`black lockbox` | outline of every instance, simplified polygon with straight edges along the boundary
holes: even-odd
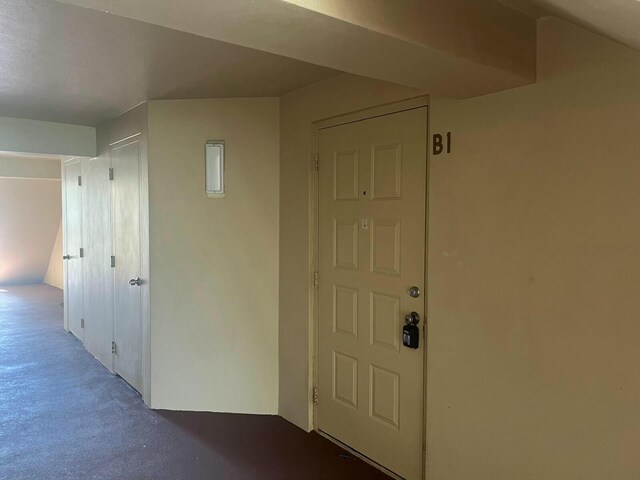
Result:
[[[403,345],[409,348],[416,349],[419,347],[419,327],[415,324],[412,323],[404,325],[403,330]]]

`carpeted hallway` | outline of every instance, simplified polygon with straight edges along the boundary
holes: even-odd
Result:
[[[0,480],[147,479],[216,480],[325,479],[329,480],[384,479],[388,477],[350,455],[315,433],[307,434],[278,417],[180,412],[152,411],[144,405],[139,395],[121,379],[112,375],[87,352],[76,338],[62,329],[62,291],[45,285],[16,287],[0,287]]]

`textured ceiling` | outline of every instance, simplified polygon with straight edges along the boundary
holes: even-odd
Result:
[[[335,75],[340,72],[307,63],[96,11],[62,4],[51,0],[0,0],[0,115],[86,125],[96,125],[125,111],[143,101],[153,99],[276,96]]]

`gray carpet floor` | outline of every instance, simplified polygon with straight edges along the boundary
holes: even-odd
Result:
[[[62,325],[62,291],[45,285],[0,287],[0,480],[121,480],[200,479],[245,480],[296,479],[313,480],[381,480],[389,478],[316,434],[308,434],[278,417],[205,413],[157,411],[147,409],[138,393],[120,378],[111,374],[88,353],[74,336],[65,332]]]

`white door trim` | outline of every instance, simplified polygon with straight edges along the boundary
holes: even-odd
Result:
[[[309,319],[310,325],[309,348],[310,355],[309,362],[310,369],[309,376],[309,386],[311,402],[309,407],[312,415],[312,428],[326,438],[346,449],[359,458],[390,475],[394,478],[400,478],[391,472],[328,435],[324,434],[318,430],[316,405],[313,401],[316,387],[318,383],[317,370],[319,310],[318,295],[318,289],[315,284],[315,272],[319,272],[319,176],[316,167],[316,161],[319,150],[319,130],[414,109],[426,107],[429,116],[429,97],[424,95],[405,100],[373,107],[313,122],[311,128],[311,145],[309,167],[309,209],[310,248],[309,253],[310,263],[309,267],[310,303]],[[425,259],[424,280],[425,289],[424,296],[424,313],[425,331],[428,331],[428,289],[427,276],[428,214],[428,195],[430,155],[427,147],[427,155],[425,159],[427,163],[427,171],[425,199],[425,230],[426,228],[424,259]],[[423,448],[423,471],[426,476],[426,426],[427,348],[425,348],[423,363],[424,386],[423,399],[424,403]],[[430,122],[428,120],[426,136],[429,143]],[[425,333],[424,339],[428,338]]]

